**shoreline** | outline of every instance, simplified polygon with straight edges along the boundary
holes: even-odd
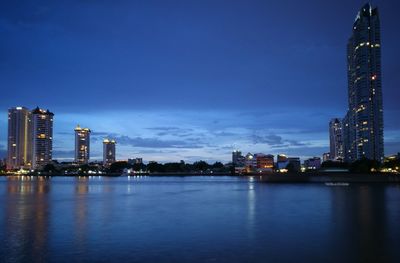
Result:
[[[97,174],[75,175],[35,175],[1,174],[0,177],[16,177],[20,176],[49,177],[92,177],[90,176],[99,177],[121,177],[134,176],[157,177],[194,177],[198,176],[219,177],[225,176],[232,177],[254,177],[258,182],[273,183],[381,183],[400,184],[400,175],[398,174],[379,173],[367,174],[343,173],[315,172],[310,173],[286,173],[284,174],[280,173],[258,174],[260,173],[244,174],[214,173],[147,173],[127,175],[115,174]]]

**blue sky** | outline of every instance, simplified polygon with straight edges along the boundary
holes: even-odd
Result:
[[[331,118],[344,116],[347,106],[346,45],[355,16],[364,1],[221,1],[141,1],[82,0],[78,1],[17,1],[3,2],[0,11],[0,85],[2,92],[0,126],[0,154],[4,155],[7,135],[6,112],[9,107],[22,105],[31,108],[39,106],[55,112],[54,157],[60,159],[72,158],[74,145],[73,128],[78,124],[92,129],[92,159],[101,159],[101,139],[106,136],[117,138],[117,159],[136,157],[160,161],[229,160],[231,151],[236,148],[245,152],[286,153],[304,158],[328,151],[328,123]],[[398,120],[400,110],[398,105],[400,76],[397,69],[400,60],[397,10],[400,4],[395,0],[372,2],[380,8],[382,35],[382,57],[386,155],[400,151],[400,126]]]

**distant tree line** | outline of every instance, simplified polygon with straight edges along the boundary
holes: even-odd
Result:
[[[137,172],[162,173],[234,173],[234,166],[229,164],[225,165],[220,162],[217,162],[210,164],[203,160],[192,163],[187,163],[183,161],[165,163],[151,162],[146,165],[142,163],[131,164],[126,161],[119,161],[114,163],[109,167],[105,168],[98,164],[93,163],[89,164],[84,164],[79,166],[73,165],[67,165],[64,163],[59,164],[57,161],[46,165],[41,169],[34,172],[34,174],[51,175],[87,175],[91,173],[96,173],[100,172],[120,174],[126,169],[130,169]],[[400,158],[386,160],[382,163],[364,158],[351,163],[332,161],[326,161],[321,164],[321,169],[331,168],[346,169],[353,173],[372,173],[380,171],[383,168],[395,170],[400,166]],[[289,172],[294,170],[293,165],[289,164],[287,168]],[[0,166],[0,173],[4,173],[6,166]]]
[[[399,159],[389,160],[382,163],[379,162],[375,160],[371,160],[366,158],[361,159],[351,163],[332,161],[326,161],[322,163],[321,168],[336,168],[347,169],[352,173],[371,173],[378,172],[380,169],[385,168],[390,168],[394,170],[395,169],[400,166],[400,161]]]
[[[132,169],[137,172],[142,171],[147,171],[151,173],[179,173],[202,172],[230,172],[230,168],[225,167],[221,162],[216,162],[213,164],[209,164],[204,161],[197,161],[191,164],[183,161],[179,162],[161,163],[155,162],[151,162],[146,165],[144,164],[130,164],[125,161],[114,162],[109,168],[108,171],[112,173],[116,173],[121,172],[125,169]]]

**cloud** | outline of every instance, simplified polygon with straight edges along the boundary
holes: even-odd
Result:
[[[212,132],[213,134],[214,135],[218,137],[228,137],[237,136],[238,134],[232,132],[220,131],[215,131],[217,132]]]
[[[278,146],[284,144],[284,142],[281,136],[276,135],[272,134],[264,136],[254,134],[250,136],[254,144],[264,143],[269,145],[270,146]]]
[[[117,141],[117,144],[123,145],[127,145],[135,147],[150,148],[186,148],[190,149],[203,148],[203,145],[198,144],[194,143],[190,143],[186,141],[180,140],[161,140],[157,138],[130,137],[125,135],[121,135],[123,136],[118,136],[113,138]]]
[[[174,136],[187,137],[192,135],[193,129],[189,128],[170,127],[166,126],[167,127],[152,127],[146,128],[147,130],[156,131],[156,135],[159,136],[169,136],[167,135]]]
[[[302,147],[307,146],[310,144],[291,139],[283,139],[282,136],[271,134],[263,136],[262,136],[254,134],[250,136],[253,143],[254,144],[266,144],[272,147],[272,148],[279,149],[293,147]]]
[[[306,146],[310,144],[302,142],[295,140],[285,140],[285,142],[286,142],[291,146]]]
[[[329,150],[328,147],[318,146],[310,146],[310,147],[290,148],[285,149],[284,152],[286,154],[290,156],[295,156],[304,159],[316,156],[323,156],[321,155]]]
[[[105,137],[113,135],[112,134],[105,132],[93,132],[92,130],[91,135],[92,136],[101,136]]]

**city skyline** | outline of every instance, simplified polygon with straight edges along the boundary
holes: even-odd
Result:
[[[58,16],[61,11],[59,4],[49,3],[17,9],[11,4],[6,4],[4,18],[0,23],[0,28],[7,37],[1,49],[5,56],[0,68],[5,77],[1,79],[0,85],[6,88],[5,100],[0,102],[3,113],[0,119],[0,155],[5,158],[7,133],[6,110],[17,105],[33,108],[38,104],[57,113],[54,128],[54,159],[73,160],[74,145],[72,129],[78,122],[92,129],[91,159],[102,160],[102,140],[107,137],[114,138],[118,141],[117,159],[140,158],[159,161],[230,160],[232,150],[239,149],[243,152],[283,153],[304,158],[320,156],[329,149],[328,120],[337,116],[344,116],[347,105],[346,44],[355,15],[364,2],[355,3],[339,2],[322,4],[311,1],[293,4],[294,10],[288,10],[278,3],[264,4],[260,1],[254,1],[249,4],[224,5],[215,3],[213,11],[205,11],[200,3],[186,3],[183,9],[171,4],[171,15],[165,10],[166,4],[159,3],[154,11],[149,11],[148,6],[123,3],[114,5],[115,11],[106,12],[105,22],[112,21],[119,14],[121,18],[109,26],[117,26],[115,31],[97,20],[101,24],[84,23],[80,31],[69,16]],[[396,153],[400,147],[397,98],[400,92],[396,89],[400,81],[395,71],[399,58],[395,51],[397,22],[394,3],[375,2],[380,11],[382,27],[382,52],[386,155]],[[82,23],[85,12],[74,9],[78,4],[91,11],[91,17],[96,20],[108,8],[107,3],[76,3],[66,8]],[[32,36],[31,49],[23,52],[21,44]],[[310,15],[310,18],[298,19],[300,24],[292,25],[295,9],[301,17]],[[118,12],[124,9],[133,11],[132,17]],[[31,92],[40,88],[47,90],[46,94]],[[82,38],[82,33],[92,28],[96,29]],[[139,16],[142,11],[149,17]],[[32,16],[27,8],[33,8]],[[272,26],[280,24],[278,30]],[[284,18],[277,14],[287,14]],[[165,28],[174,28],[174,32]]]

